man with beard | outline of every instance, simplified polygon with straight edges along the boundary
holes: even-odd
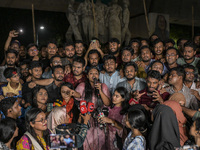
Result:
[[[189,41],[184,44],[183,54],[183,58],[179,58],[177,61],[177,63],[181,65],[188,64],[193,65],[195,68],[198,62],[199,62],[200,58],[195,57],[196,53],[196,45],[191,41]],[[197,73],[196,71],[195,73]]]
[[[183,57],[183,53],[184,45],[187,41],[188,43],[188,39],[184,38],[181,38],[177,40],[177,48],[180,54],[180,57]]]
[[[121,56],[120,49],[119,49],[121,45],[120,44],[119,40],[117,38],[113,38],[109,40],[109,54],[115,56],[116,58],[116,62],[117,64],[121,64],[122,60],[121,61]]]
[[[104,73],[106,74],[100,73],[99,77],[99,81],[100,79],[101,83],[105,83],[109,89],[112,94],[113,94],[116,87],[118,83],[124,81],[125,79],[126,78],[121,78],[118,71],[116,70],[117,68],[117,64],[116,59],[114,55],[105,55],[103,59],[104,68],[106,72]]]
[[[143,106],[150,110],[154,108],[155,108],[156,105],[160,103],[161,105],[164,101],[168,100],[169,94],[168,92],[162,92],[158,90],[160,79],[161,81],[161,75],[158,71],[154,70],[152,70],[148,72],[146,81],[147,83],[147,87],[143,90],[139,91],[139,92],[137,91],[134,93],[135,97],[134,97],[139,103],[145,105]]]
[[[78,39],[75,43],[75,50],[76,56],[84,57],[85,49],[85,47],[83,41],[79,40]]]
[[[58,49],[56,43],[53,41],[49,41],[51,42],[48,42],[47,46],[46,50],[47,48],[47,58],[46,59],[42,59],[42,61],[41,61],[43,65],[43,69],[45,69],[49,67],[50,65],[50,61],[51,57],[55,56],[57,53]]]
[[[132,58],[134,62],[139,60],[140,59],[139,54],[139,49],[141,45],[141,43],[139,39],[135,38],[130,41],[129,45],[133,50],[133,58]]]
[[[153,43],[153,47],[155,58],[155,60],[159,60],[163,62],[164,64],[165,60],[164,55],[163,56],[164,48],[164,44],[162,40],[158,38],[159,39],[154,40]]]
[[[74,44],[72,43],[65,43],[64,48],[63,46],[65,53],[66,57],[61,59],[62,61],[63,66],[65,66],[69,64],[72,64],[74,56],[75,56],[75,51]]]
[[[0,84],[2,84],[6,82],[7,82],[7,81],[3,74],[4,70],[8,67],[15,67],[19,73],[19,68],[16,67],[16,63],[18,55],[18,52],[16,50],[10,49],[6,51],[6,65],[2,66],[0,66]]]
[[[140,49],[140,51],[141,61],[137,61],[135,62],[138,66],[138,72],[137,76],[141,78],[146,78],[146,73],[148,72],[151,62],[152,62],[156,60],[152,59],[153,55],[149,47],[147,46],[142,46]]]
[[[59,65],[63,66],[62,65],[61,57],[58,55],[54,55],[56,56],[51,57],[50,62],[50,67],[52,67],[47,71],[46,71],[42,74],[42,78],[43,78],[47,79],[52,78],[52,69],[51,68],[58,65]]]
[[[24,61],[20,62],[20,66],[19,64],[20,70],[20,77],[25,83],[27,78],[28,78],[29,74],[29,66],[28,62]]]
[[[89,67],[93,66],[97,67],[100,71],[103,69],[103,64],[99,62],[101,62],[101,55],[98,50],[94,49],[93,49],[89,51],[88,56],[88,60],[87,58],[88,64],[86,68],[87,71],[89,68]]]
[[[48,97],[49,97],[47,102],[50,103],[54,103],[56,100],[57,99],[61,96],[60,93],[60,87],[63,82],[64,76],[64,70],[62,66],[58,65],[53,67],[52,68],[52,78],[50,79],[37,80],[32,83],[35,84],[45,86],[48,93]]]
[[[185,64],[187,65],[182,66],[184,67],[185,75],[184,83],[186,87],[187,86],[190,90],[192,95],[193,94],[196,98],[196,99],[200,101],[200,89],[197,89],[196,87],[196,83],[194,82],[195,74],[195,67],[191,65]]]
[[[78,57],[78,56],[73,60],[72,67],[72,72],[68,74],[64,77],[64,81],[67,82],[71,83],[76,89],[76,86],[80,83],[85,81],[86,79],[86,75],[84,74],[85,66],[85,61],[82,57]]]
[[[181,67],[176,67],[171,69],[169,76],[168,83],[172,86],[165,88],[167,92],[170,92],[168,93],[172,94],[176,92],[181,93],[185,96],[186,102],[185,106],[188,108],[195,109],[196,111],[199,107],[198,106],[197,100],[194,95],[193,96],[190,90],[183,82],[185,78],[185,73],[184,68],[180,66]]]
[[[126,80],[117,84],[117,87],[123,87],[127,89],[129,93],[133,93],[137,90],[139,91],[144,89],[146,87],[146,83],[143,81],[141,81],[141,79],[137,77],[136,76],[138,68],[137,66],[134,62],[130,62],[128,63],[127,63],[124,69],[124,74],[126,78]]]
[[[22,87],[22,97],[25,101],[27,103],[32,104],[32,92],[33,88],[37,85],[35,83],[34,85],[32,81],[40,80],[42,75],[42,64],[38,61],[32,61],[29,66],[29,72],[31,77],[31,81],[24,83]]]

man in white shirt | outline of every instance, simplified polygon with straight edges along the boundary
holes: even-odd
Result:
[[[114,93],[114,91],[118,83],[124,81],[125,79],[126,78],[121,78],[119,72],[116,70],[117,66],[116,59],[114,55],[105,55],[103,59],[104,67],[105,71],[107,71],[103,74],[104,73],[100,73],[99,80],[102,82],[100,83],[105,83],[109,89],[111,93]]]

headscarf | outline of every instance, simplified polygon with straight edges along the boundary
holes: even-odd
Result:
[[[175,101],[179,103],[182,101],[182,103],[186,104],[186,100],[184,95],[181,93],[173,93],[169,98],[169,100],[171,100]]]
[[[56,107],[54,108],[53,108],[47,119],[47,126],[49,130],[53,130],[59,125],[65,123],[66,117],[66,108],[64,107]]]
[[[182,111],[182,109],[178,102],[171,100],[167,100],[169,101],[165,101],[164,104],[170,107],[174,112],[178,121],[180,136],[180,143],[182,147],[187,140],[188,138],[186,135],[186,131],[185,124],[187,120],[183,114]]]
[[[178,126],[178,122],[174,113],[172,109],[169,107],[165,105],[160,104],[155,107],[153,111],[153,116],[154,120],[152,128],[150,133],[149,140],[149,146],[150,150],[173,150],[175,146],[176,147],[180,147],[180,135]]]

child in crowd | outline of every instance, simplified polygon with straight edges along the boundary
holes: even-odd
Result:
[[[3,95],[0,97],[4,98],[2,97],[8,97],[19,96],[19,98],[22,94],[22,85],[20,83],[20,78],[19,73],[18,73],[16,68],[6,68],[4,71],[4,75],[6,79],[9,82],[6,84],[1,86],[0,91],[0,95]]]
[[[142,111],[138,109],[128,112],[127,116],[126,117],[126,126],[131,129],[131,132],[130,132],[125,140],[123,147],[123,150],[145,150],[146,148],[146,141],[144,136],[147,131],[147,119]]]

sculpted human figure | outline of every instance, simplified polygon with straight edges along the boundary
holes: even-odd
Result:
[[[97,29],[98,37],[102,43],[105,43],[108,39],[107,35],[108,37],[108,35],[106,31],[107,31],[107,27],[106,22],[108,13],[108,9],[107,5],[104,4],[100,1],[102,0],[97,0],[95,5],[95,9],[96,21]]]
[[[68,41],[72,41],[72,35],[74,34],[75,41],[76,40],[82,40],[82,38],[80,32],[78,28],[78,25],[79,21],[77,13],[74,10],[73,5],[75,1],[76,0],[69,0],[69,3],[68,8],[66,14],[66,16],[70,24],[70,25],[67,31],[65,37],[66,35],[66,40]]]
[[[123,43],[125,40],[125,45],[129,45],[128,44],[131,38],[131,34],[129,29],[130,13],[130,12],[128,8],[129,4],[129,0],[123,0],[123,5],[122,20],[122,39],[121,43]]]
[[[77,12],[80,17],[82,25],[83,32],[85,41],[88,43],[92,38],[94,34],[94,21],[92,9],[92,2],[91,4],[90,0],[85,0],[84,2],[80,3],[79,8],[78,6]]]
[[[114,38],[116,38],[120,40],[121,43],[121,29],[122,13],[122,9],[118,4],[118,0],[112,0],[112,3],[110,7],[109,8],[108,24],[109,30],[109,39]]]

